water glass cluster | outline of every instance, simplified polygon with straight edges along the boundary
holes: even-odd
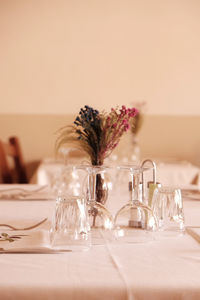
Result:
[[[180,234],[184,233],[184,217],[181,193],[180,189],[166,188],[156,181],[156,164],[149,159],[144,161],[140,166],[127,165],[114,168],[99,166],[79,165],[67,170],[64,179],[68,177],[68,184],[62,185],[62,189],[57,191],[57,198],[55,212],[50,233],[52,246],[57,249],[65,249],[71,251],[78,250],[88,250],[92,244],[101,244],[107,241],[115,243],[123,242],[128,243],[138,243],[151,241],[161,236],[168,236]],[[125,189],[124,192],[128,197],[121,206],[116,209],[112,209],[117,207],[118,201],[123,195],[123,191],[118,193],[119,186]],[[119,174],[124,172],[128,174],[129,181],[123,182],[123,178],[120,178]],[[83,172],[83,177],[77,176],[77,172]],[[114,175],[112,179],[107,175],[111,172]],[[69,175],[71,175],[72,181],[69,180]]]

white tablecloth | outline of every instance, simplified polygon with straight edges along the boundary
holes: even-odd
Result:
[[[140,244],[117,244],[107,243],[100,245],[94,245],[88,252],[74,252],[47,254],[0,254],[0,299],[30,300],[37,299],[79,299],[84,300],[105,299],[149,299],[155,300],[160,299],[200,299],[200,244],[186,233],[184,236],[173,238],[161,238],[151,242]],[[1,223],[8,223],[14,225],[30,225],[48,216],[49,221],[38,229],[48,230],[54,209],[55,201],[36,201],[0,200],[0,217]],[[200,226],[200,201],[184,200],[186,225],[195,226]],[[29,189],[33,186],[22,186]]]

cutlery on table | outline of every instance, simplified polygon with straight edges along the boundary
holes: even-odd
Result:
[[[35,228],[41,225],[45,222],[46,222],[48,218],[46,218],[41,221],[31,226],[26,227],[22,228],[15,227],[11,225],[7,224],[0,224],[0,227],[7,227],[11,229],[11,230],[18,231],[30,230]]]

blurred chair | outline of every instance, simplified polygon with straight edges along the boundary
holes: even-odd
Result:
[[[28,183],[28,180],[26,172],[25,166],[21,149],[19,139],[16,137],[10,137],[8,141],[9,142],[2,142],[0,139],[0,171],[2,179],[2,183]],[[11,164],[11,158],[13,161],[13,168],[10,166],[9,161]]]

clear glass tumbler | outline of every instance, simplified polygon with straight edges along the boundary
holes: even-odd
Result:
[[[86,205],[84,198],[72,196],[59,196],[56,202],[55,213],[53,217],[52,226],[50,232],[50,238],[52,249],[71,251],[80,251],[89,250],[91,246],[90,228],[89,223],[88,215]]]
[[[152,202],[152,207],[155,214],[157,216],[159,228],[159,232],[161,232],[166,235],[175,235],[184,233],[185,229],[184,222],[184,215],[182,198],[180,189],[176,189],[169,187],[163,187],[155,189]]]

